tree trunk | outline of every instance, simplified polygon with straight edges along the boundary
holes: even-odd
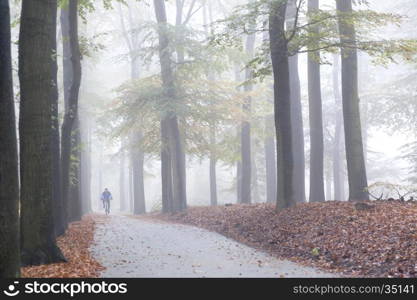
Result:
[[[237,196],[236,202],[238,203],[242,203],[242,166],[240,158],[236,163],[236,198]],[[240,84],[241,80],[240,66],[237,63],[235,66],[235,79],[236,83]],[[241,126],[240,124],[237,128],[237,137],[241,136]],[[240,90],[239,85],[236,89],[239,91]],[[241,147],[239,144],[239,149],[240,151]]]
[[[52,138],[51,142],[52,152],[52,159],[53,169],[52,173],[53,187],[53,193],[52,197],[53,201],[54,224],[55,236],[57,237],[62,235],[65,233],[66,225],[63,216],[63,209],[64,211],[63,202],[62,187],[61,160],[60,141],[59,114],[59,105],[58,80],[57,76],[58,68],[57,64],[53,64],[54,84],[52,93],[53,93],[51,105],[52,105],[52,124],[51,128],[52,132]],[[56,52],[57,50],[57,44],[55,39],[53,47],[53,51]]]
[[[101,195],[103,191],[103,171],[102,173],[103,167],[103,151],[101,146],[99,151],[98,174],[98,182],[97,205],[98,211],[102,210],[103,208],[102,201],[99,199],[101,199]]]
[[[69,0],[68,7],[61,10],[61,23],[64,40],[67,36],[69,42],[67,46],[70,48],[65,51],[70,55],[71,68],[67,61],[64,60],[64,97],[67,97],[66,100],[64,121],[62,127],[62,138],[61,142],[62,158],[63,196],[64,208],[74,207],[78,207],[78,199],[71,199],[71,160],[71,154],[78,145],[74,145],[72,136],[79,133],[74,133],[78,116],[78,107],[79,93],[81,81],[81,57],[78,39],[78,0]],[[67,222],[74,218],[69,216],[67,211]],[[77,202],[70,205],[68,201],[77,201]],[[78,213],[73,212],[76,219]],[[78,195],[79,191],[74,194]]]
[[[217,176],[216,169],[217,160],[215,148],[216,144],[216,121],[212,120],[209,125],[210,126],[209,130],[210,130],[209,136],[210,143],[209,166],[210,190],[210,206],[218,206],[217,180]],[[209,3],[204,3],[203,12],[203,22],[205,30],[205,33],[207,40],[212,32],[211,24],[213,23],[212,6],[212,2],[207,2]],[[216,76],[212,73],[208,72],[207,75],[207,79],[210,81],[214,81]],[[207,18],[207,5],[208,7],[209,16]],[[178,19],[177,22],[178,25]]]
[[[172,187],[172,174],[171,159],[171,155],[168,143],[168,127],[167,120],[163,119],[161,121],[161,169],[162,191],[162,209],[163,213],[173,212]]]
[[[331,194],[332,188],[332,173],[330,168],[326,168],[326,187],[325,200],[330,201],[335,199],[331,199],[332,197],[332,192]]]
[[[83,120],[81,128],[81,141],[83,146],[81,150],[81,184],[82,188],[81,192],[82,206],[82,214],[84,215],[92,212],[91,205],[91,127],[88,115],[85,115],[86,120]]]
[[[340,66],[340,56],[334,53],[333,60],[333,87],[335,103],[336,110],[335,119],[335,129],[333,151],[333,160],[334,200],[338,200],[340,201],[344,199],[344,195],[342,193],[342,172],[341,151],[342,153],[341,145],[343,118],[341,106],[342,106],[342,101],[340,93],[340,82],[339,78]]]
[[[126,189],[125,180],[126,182],[125,173],[126,169],[125,154],[125,146],[124,139],[122,138],[120,155],[119,182],[119,187],[120,191],[119,195],[120,205],[120,211],[124,212],[127,211],[127,202]]]
[[[248,95],[245,99],[243,106],[243,111],[247,114],[246,119],[242,122],[241,129],[241,183],[241,198],[242,196],[241,202],[245,204],[251,203],[252,171],[251,146],[251,126],[250,121],[251,115],[252,97]],[[247,37],[246,44],[246,53],[250,58],[254,56],[255,38],[256,38],[255,34],[251,34]],[[246,81],[251,80],[253,76],[253,72],[250,68],[246,68],[245,73],[246,73],[245,77]],[[250,92],[254,89],[252,83],[245,83],[244,88],[245,92]]]
[[[277,185],[276,170],[276,158],[274,130],[274,116],[270,115],[265,118],[266,135],[264,145],[265,143],[265,154],[266,176],[266,203],[276,203],[276,194],[277,190],[276,189]]]
[[[309,202],[321,202],[325,201],[324,184],[324,153],[323,130],[322,105],[321,88],[321,83],[320,66],[319,62],[320,58],[320,53],[318,52],[309,52],[308,57],[308,82],[309,104],[310,137],[310,193]],[[319,9],[319,0],[308,0],[308,15],[314,15]],[[319,30],[318,26],[314,26],[311,30],[311,33],[315,36],[319,35]],[[313,43],[312,47],[317,49],[317,43]]]
[[[252,195],[252,199],[253,203],[260,203],[261,199],[259,191],[258,169],[257,166],[256,155],[257,151],[256,146],[256,142],[255,138],[253,138],[251,147],[252,151],[251,156],[251,163],[252,169],[251,181],[252,191],[251,189]]]
[[[21,233],[22,265],[37,265],[65,261],[60,249],[56,245],[54,228],[53,197],[53,150],[51,146],[53,119],[52,103],[56,103],[55,96],[56,61],[55,57],[56,31],[57,2],[52,0],[45,0],[41,1],[22,1],[22,8],[19,44],[19,75],[21,91],[20,122],[19,126],[20,130],[21,178]]]
[[[71,154],[72,160],[71,158],[70,169],[69,198],[68,205],[68,221],[71,222],[80,221],[82,217],[82,204],[81,193],[82,189],[81,174],[81,144],[80,123],[78,115],[74,122],[72,131],[71,144]]]
[[[300,203],[306,202],[305,179],[305,154],[304,131],[301,98],[301,91],[298,64],[298,54],[297,54],[288,58],[289,62],[290,83],[291,103],[291,108],[292,136],[294,163],[293,178],[294,182],[297,187],[294,191],[294,196],[297,202]],[[287,27],[291,29],[294,25],[296,14],[296,0],[292,0],[288,2],[287,17]]]
[[[210,202],[211,206],[218,206],[217,190],[216,169],[216,163],[217,161],[216,152],[212,150],[210,152]],[[215,129],[214,125],[210,125],[210,146],[212,147],[216,144],[216,140]]]
[[[186,200],[185,165],[185,160],[183,145],[178,123],[178,119],[174,111],[169,111],[167,112],[162,112],[161,129],[167,133],[168,141],[168,146],[170,154],[172,174],[172,212],[183,211],[186,207]],[[167,99],[174,102],[176,101],[177,95],[174,79],[173,69],[171,63],[171,58],[172,54],[168,47],[170,43],[169,38],[165,5],[164,0],[154,0],[155,12],[159,27],[159,52],[161,68],[161,75],[164,89]],[[166,136],[162,136],[162,140],[166,140]]]
[[[134,197],[133,204],[133,213],[136,215],[145,214],[146,212],[144,184],[140,184],[144,182],[144,155],[140,148],[139,143],[140,145],[143,136],[136,136],[132,138],[133,144],[131,148],[132,160],[131,158],[132,163],[133,181],[134,179],[133,192],[134,190],[133,197]]]
[[[358,65],[357,50],[353,47],[341,47],[342,67],[342,91],[345,139],[346,154],[348,171],[349,193],[349,201],[362,201],[369,200],[369,196],[366,191],[368,185],[366,171],[363,146],[358,89]],[[356,34],[354,24],[345,18],[344,16],[353,12],[351,0],[336,0],[337,10],[341,12],[339,15],[339,28],[341,44],[355,43],[356,39]]]
[[[274,96],[275,120],[277,139],[277,204],[277,211],[295,205],[295,200],[293,188],[293,159],[291,121],[290,85],[288,55],[287,41],[285,35],[285,28],[286,2],[278,1],[272,1],[269,22],[271,57],[273,69],[274,81]]]
[[[13,85],[12,72],[11,41],[10,22],[10,9],[8,0],[0,0],[0,129],[0,220],[0,278],[16,278],[20,276],[20,256],[19,233],[19,211],[18,213],[19,199],[18,164],[17,145]]]

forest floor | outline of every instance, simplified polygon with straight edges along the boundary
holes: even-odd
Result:
[[[145,277],[150,278],[167,277],[171,278],[212,277],[221,277],[225,278],[234,277],[269,277],[273,278],[284,277],[335,277],[335,274],[318,271],[313,268],[302,266],[287,260],[282,260],[227,238],[217,233],[193,226],[171,223],[154,219],[147,216],[139,217],[115,215],[111,215],[97,226],[91,252],[94,257],[105,269],[100,277],[138,278]]]
[[[264,204],[190,208],[187,212],[170,215],[156,215],[152,217],[167,221],[192,225],[213,231],[247,245],[267,252],[276,257],[352,277],[417,277],[417,204],[413,202],[389,201],[376,201],[362,207],[348,202],[331,202],[302,204],[290,209],[277,213],[272,205]]]
[[[86,215],[81,221],[71,223],[65,234],[57,239],[57,243],[67,260],[66,263],[51,264],[47,265],[26,267],[21,269],[21,275],[25,278],[96,278],[104,268],[91,256],[89,248],[93,242],[95,229],[97,225],[104,221],[102,216],[98,216]]]

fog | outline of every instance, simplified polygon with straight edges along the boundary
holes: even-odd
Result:
[[[114,132],[114,120],[108,119],[108,111],[113,109],[122,96],[119,88],[131,80],[131,53],[128,43],[136,42],[135,56],[140,78],[158,75],[160,70],[156,53],[150,59],[145,51],[157,46],[157,40],[152,28],[156,22],[151,1],[129,1],[125,4],[115,3],[112,10],[105,8],[100,1],[95,1],[95,11],[86,13],[79,29],[83,47],[88,49],[82,60],[82,81],[80,95],[80,118],[84,140],[82,144],[83,160],[91,160],[91,168],[82,172],[81,179],[91,178],[91,188],[84,190],[85,197],[89,197],[93,210],[102,210],[100,196],[105,187],[113,193],[113,206],[117,211],[122,207],[121,201],[125,201],[125,212],[132,211],[133,200],[132,161],[119,133]],[[415,73],[415,65],[401,62],[377,65],[367,53],[359,52],[359,89],[367,171],[369,185],[376,182],[387,182],[397,184],[410,184],[409,163],[404,156],[404,146],[417,138],[412,131],[387,128],[386,123],[392,123],[392,118],[378,115],[378,94],[383,89],[393,89],[398,79]],[[208,157],[186,153],[187,204],[191,206],[210,205],[210,162]],[[208,18],[214,22],[229,17],[236,5],[245,4],[247,1],[208,1],[191,1],[185,1],[184,9],[190,20],[187,27],[201,33],[207,31]],[[381,1],[371,0],[368,7],[377,11],[402,14],[408,17],[399,25],[383,26],[372,33],[376,38],[416,38],[414,22],[416,11],[404,9],[402,5],[411,1]],[[157,150],[152,153],[145,153],[144,172],[144,184],[147,212],[160,210],[162,206],[160,157]],[[334,127],[334,102],[332,82],[332,54],[322,54],[330,62],[321,66],[325,152],[331,153]],[[219,160],[216,165],[218,204],[237,203],[236,164],[240,157],[234,157],[234,162]],[[252,153],[256,169],[252,168],[252,178],[257,176],[257,181],[252,184],[252,202],[266,202],[265,158],[262,143],[263,135],[255,132]],[[309,129],[307,63],[307,53],[299,54],[299,67],[304,125],[306,168],[305,180],[308,200],[309,182]],[[344,199],[333,199],[334,189],[330,170],[332,165],[331,156],[325,155],[326,200],[348,200],[348,186],[345,163],[343,163]],[[265,92],[266,82],[271,80],[270,75],[261,83],[256,83],[252,106],[257,110],[257,97],[272,97],[272,90]],[[241,85],[235,79],[233,63],[225,62],[225,67],[220,76],[222,80],[236,83],[236,89]],[[174,25],[176,16],[175,1],[167,1],[168,22]],[[58,59],[59,69],[60,103],[63,103],[62,82],[62,59]],[[321,9],[334,8],[334,1],[321,1]],[[62,52],[62,38],[58,29],[59,40],[58,53]],[[258,33],[256,47],[261,47],[262,35]],[[18,31],[18,25],[13,30],[13,36],[17,39]],[[13,15],[17,16],[18,9],[14,7]],[[240,64],[243,75],[244,65],[243,60]],[[414,93],[411,101],[415,101],[415,91],[408,91]],[[201,43],[206,42],[203,37],[199,39]],[[17,46],[13,52],[17,58]],[[341,159],[345,161],[344,150]],[[64,111],[61,104],[61,116]],[[83,168],[89,165],[81,163]],[[261,122],[255,118],[253,122]]]

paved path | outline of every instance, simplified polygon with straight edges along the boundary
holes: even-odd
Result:
[[[335,275],[321,272],[311,268],[300,266],[292,262],[279,260],[269,255],[236,242],[216,233],[190,226],[166,223],[124,216],[110,216],[107,222],[100,222],[97,227],[95,235],[95,244],[91,249],[94,256],[106,269],[100,276],[105,277],[119,277],[123,278],[134,277],[188,277],[276,277],[335,277]]]

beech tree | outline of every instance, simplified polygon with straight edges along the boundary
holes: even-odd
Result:
[[[308,53],[308,83],[309,105],[310,137],[310,202],[325,202],[324,183],[324,150],[323,129],[322,106],[321,85],[320,62],[320,52],[313,49],[318,49],[318,43],[313,42],[311,46],[313,50]],[[310,17],[310,23],[314,23],[314,15],[319,9],[319,0],[308,0],[308,13]],[[313,35],[313,39],[319,35],[320,29],[318,25],[315,25],[310,27],[310,34]]]
[[[12,71],[11,40],[10,23],[10,9],[8,0],[0,0],[0,154],[0,241],[0,278],[14,278],[19,276],[20,272],[20,254],[19,231],[19,211],[18,213],[19,199],[18,165],[15,115]]]
[[[64,85],[65,113],[62,128],[61,148],[62,154],[62,171],[64,214],[64,223],[81,219],[81,202],[78,182],[74,182],[72,177],[79,178],[78,167],[72,168],[73,160],[70,158],[75,157],[79,158],[79,129],[78,108],[79,92],[81,81],[81,56],[78,38],[78,0],[69,0],[68,5],[61,10],[61,22],[64,45],[63,65],[64,67]]]
[[[275,119],[277,142],[277,200],[276,205],[278,210],[293,206],[297,202],[294,196],[293,175],[293,149],[291,127],[291,106],[290,79],[288,57],[288,43],[285,28],[285,21],[287,2],[279,0],[273,0],[270,4],[269,26],[271,59],[273,71],[274,85],[274,97]]]
[[[174,110],[161,111],[161,131],[162,147],[161,151],[162,169],[162,194],[164,210],[173,212],[180,211],[186,208],[186,197],[185,168],[183,144],[178,124],[178,118]],[[161,69],[161,75],[165,98],[168,103],[175,104],[177,95],[172,64],[172,53],[170,47],[170,38],[168,32],[168,27],[165,4],[163,0],[154,0],[155,13],[158,24],[159,48],[159,53]]]
[[[360,113],[359,97],[358,92],[358,64],[357,49],[354,47],[341,47],[342,67],[342,92],[345,138],[346,155],[348,172],[349,192],[349,201],[360,201],[369,200],[369,196],[366,190],[368,186],[364,154]],[[353,12],[351,0],[337,0],[336,2],[339,15],[339,24],[340,40],[342,44],[356,44],[356,35],[355,26],[345,17]]]
[[[23,0],[22,5],[20,34],[19,41],[19,75],[21,92],[20,107],[20,121],[19,125],[20,143],[21,207],[21,251],[23,265],[36,265],[55,262],[61,262],[65,260],[60,250],[56,245],[54,229],[53,201],[53,150],[52,145],[53,105],[56,101],[55,83],[56,73],[56,34],[57,2],[52,0],[43,0],[37,1]]]
[[[302,113],[301,92],[299,70],[299,57],[298,53],[296,53],[289,57],[290,86],[291,98],[291,111],[292,133],[292,138],[294,158],[294,167],[293,174],[294,182],[297,187],[294,192],[294,196],[297,202],[306,202],[305,179],[305,153],[304,130],[303,117]],[[298,18],[299,10],[296,0],[289,0],[287,6],[287,30],[293,30],[297,27],[296,18]]]

